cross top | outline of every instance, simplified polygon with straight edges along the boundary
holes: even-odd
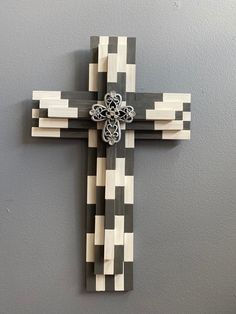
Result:
[[[133,289],[133,225],[134,181],[133,164],[135,139],[183,140],[190,139],[190,122],[191,118],[190,107],[191,98],[189,94],[163,93],[135,93],[135,38],[125,37],[92,36],[90,41],[91,51],[91,62],[89,66],[89,91],[64,92],[60,91],[33,91],[33,98],[36,108],[32,109],[33,126],[31,136],[46,137],[75,138],[86,138],[88,142],[87,191],[87,203],[86,214],[87,218],[86,231],[86,287],[88,291],[127,291]]]

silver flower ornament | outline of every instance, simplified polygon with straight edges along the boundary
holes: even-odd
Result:
[[[136,114],[133,107],[131,106],[122,105],[122,96],[114,91],[111,91],[105,95],[104,100],[104,105],[100,104],[94,104],[91,109],[89,113],[91,115],[91,119],[96,122],[105,121],[102,133],[103,142],[104,141],[110,144],[108,145],[113,145],[121,140],[121,131],[120,122],[128,123],[132,122],[135,115]]]

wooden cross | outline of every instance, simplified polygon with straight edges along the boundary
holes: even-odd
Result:
[[[32,137],[88,138],[87,195],[86,254],[86,287],[88,291],[127,291],[133,289],[133,227],[134,179],[133,166],[135,139],[181,140],[190,138],[190,94],[156,93],[135,93],[135,86],[135,38],[99,36],[92,36],[91,41],[91,62],[89,66],[89,91],[64,92],[60,91],[33,91],[33,99],[38,107],[31,110],[34,123],[32,129]]]

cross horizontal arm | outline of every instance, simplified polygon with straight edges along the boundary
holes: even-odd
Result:
[[[43,91],[35,91],[32,98],[37,101],[37,107],[32,110],[33,125],[32,136],[53,137],[65,137],[80,138],[87,137],[87,128],[96,129],[100,129],[103,125],[95,124],[90,118],[89,111],[93,104],[97,102],[96,97],[96,92],[61,92],[53,91],[49,92]],[[155,93],[126,93],[127,103],[135,108],[136,115],[132,124],[125,124],[125,128],[135,130],[137,139],[190,139],[190,122],[191,118],[190,107],[190,94]],[[83,97],[83,99],[75,99],[70,97]]]
[[[45,91],[45,92],[40,91],[40,92],[35,91],[33,94],[33,99],[39,101],[35,104],[40,109],[47,109],[47,111],[41,111],[41,115],[44,117],[56,117],[60,118],[62,117],[86,119],[91,119],[89,112],[93,104],[99,102],[96,98],[95,93],[85,92],[58,92],[54,91],[50,92]],[[143,93],[126,93],[127,101],[127,105],[132,105],[135,109],[136,115],[133,120],[147,120],[147,110],[154,109],[155,102],[162,102],[164,93]],[[178,107],[177,103],[176,106],[168,109],[170,111],[181,110],[181,102]],[[65,108],[76,108],[77,110],[71,110],[71,116],[70,114],[70,110],[66,110]],[[43,98],[46,97],[50,97],[50,95],[55,95],[54,98]],[[156,120],[155,117],[153,118],[150,117],[149,120]],[[70,97],[78,97],[77,99]],[[64,109],[64,117],[62,113]],[[173,117],[169,118],[173,120]],[[58,98],[55,96],[58,95]]]

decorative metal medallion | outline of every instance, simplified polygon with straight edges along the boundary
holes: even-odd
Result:
[[[89,113],[91,115],[91,119],[96,122],[105,121],[102,133],[103,142],[104,141],[110,144],[108,145],[113,145],[121,140],[121,129],[120,122],[127,123],[131,123],[136,113],[135,112],[133,106],[127,106],[122,104],[122,96],[114,91],[111,91],[105,95],[104,100],[104,105],[100,104],[94,104],[91,109]]]

